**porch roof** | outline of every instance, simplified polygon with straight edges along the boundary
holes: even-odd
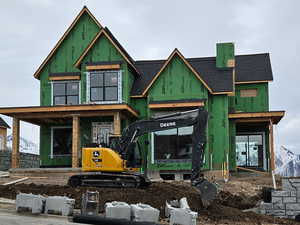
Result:
[[[7,116],[17,118],[24,121],[38,125],[45,124],[53,122],[58,122],[61,120],[71,119],[73,116],[86,117],[109,116],[113,116],[115,113],[120,112],[126,115],[134,117],[138,117],[139,113],[128,105],[126,104],[108,104],[98,105],[86,104],[84,105],[74,105],[52,106],[40,106],[18,107],[12,107],[0,108],[0,113]]]
[[[285,111],[269,111],[265,112],[245,112],[229,113],[228,118],[231,119],[235,119],[237,123],[238,122],[267,122],[272,121],[273,124],[278,124],[285,114]]]

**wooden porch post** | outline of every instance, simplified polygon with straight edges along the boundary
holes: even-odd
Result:
[[[19,148],[20,130],[20,120],[16,118],[13,118],[13,132],[12,149],[11,164],[11,168],[18,168],[19,166]]]
[[[74,117],[73,115],[72,138],[72,168],[76,168],[79,167],[79,153],[80,135],[80,120],[79,116],[75,115]]]
[[[114,135],[121,135],[121,123],[120,112],[116,112],[114,115]]]
[[[270,120],[269,127],[269,143],[270,147],[269,145],[270,151],[270,165],[271,173],[274,169],[275,171],[275,160],[274,143],[274,137],[273,126],[273,122],[274,121]]]

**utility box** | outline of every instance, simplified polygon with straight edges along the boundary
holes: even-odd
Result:
[[[124,202],[120,202],[114,201],[113,202],[107,203],[105,205],[105,217],[110,218],[120,219],[124,219],[131,220],[131,206]]]

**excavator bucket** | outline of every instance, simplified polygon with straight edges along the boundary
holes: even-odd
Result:
[[[217,189],[216,185],[212,183],[205,179],[203,179],[201,180],[193,183],[193,186],[197,188],[200,192],[201,197],[202,201],[205,205],[207,205],[216,198],[217,194]]]

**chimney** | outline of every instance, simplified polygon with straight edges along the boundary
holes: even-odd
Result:
[[[234,43],[217,43],[216,46],[217,53],[216,60],[216,67],[221,69],[222,68],[234,68],[235,66],[235,58],[234,47]]]

